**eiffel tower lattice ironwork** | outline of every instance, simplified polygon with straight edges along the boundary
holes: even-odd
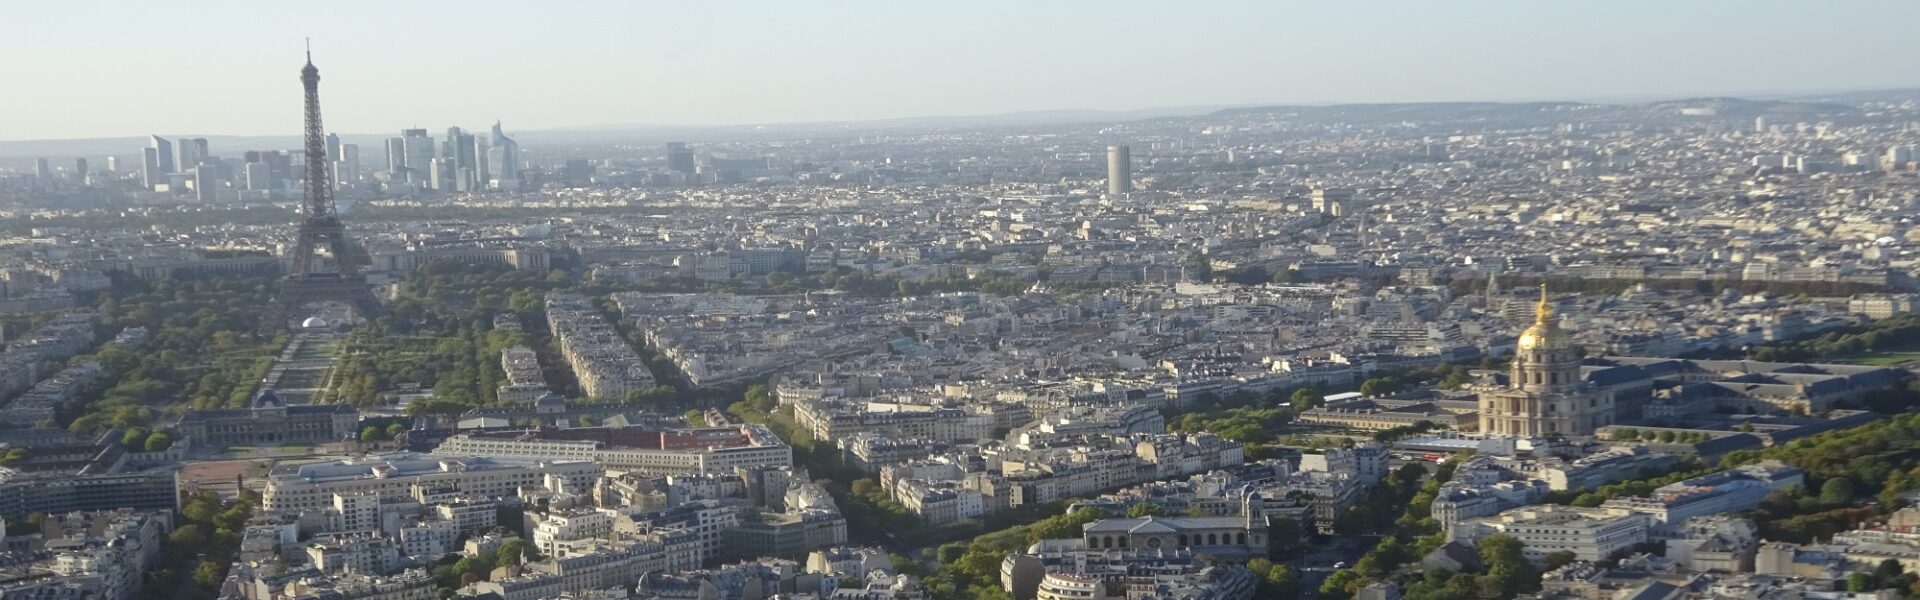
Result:
[[[350,305],[362,318],[371,319],[380,314],[381,307],[363,275],[359,273],[344,226],[335,210],[327,165],[329,159],[318,94],[319,72],[312,62],[309,49],[306,63],[300,72],[305,94],[305,190],[304,219],[298,227],[292,265],[262,320],[261,334],[269,335],[286,328],[294,309],[304,304],[317,301],[337,301]],[[330,270],[315,266],[319,248],[326,248],[332,266]]]

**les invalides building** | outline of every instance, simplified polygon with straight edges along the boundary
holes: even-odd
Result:
[[[1535,323],[1519,337],[1508,381],[1503,385],[1478,386],[1481,432],[1488,435],[1529,436],[1554,435],[1591,435],[1595,429],[1613,423],[1615,409],[1612,396],[1594,389],[1583,381],[1580,370],[1581,357],[1569,333],[1559,327],[1543,285]]]

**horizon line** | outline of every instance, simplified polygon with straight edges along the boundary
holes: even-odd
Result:
[[[824,125],[882,124],[897,121],[952,119],[987,119],[1051,113],[1110,113],[1117,114],[1188,110],[1199,111],[1185,116],[1198,116],[1215,111],[1240,108],[1320,108],[1337,106],[1404,105],[1479,103],[1488,104],[1516,104],[1567,103],[1606,106],[1622,106],[1701,99],[1778,100],[1783,97],[1842,94],[1913,92],[1920,94],[1920,83],[1913,84],[1841,88],[1813,88],[1719,92],[1622,94],[1587,98],[1473,99],[1443,99],[1400,101],[1329,101],[1267,102],[1167,105],[1136,108],[1050,108],[967,114],[926,114],[858,119],[826,119],[779,121],[675,124],[667,123],[609,123],[549,126],[517,130],[521,133],[584,132],[599,129],[714,129]],[[132,133],[116,135],[58,138],[0,139],[5,144],[78,142],[148,137],[163,134],[153,133]],[[303,137],[300,132],[288,133],[170,133],[172,137],[211,137],[236,138]],[[380,133],[328,131],[331,135],[380,137]],[[1142,120],[1167,117],[1144,117],[1130,120]]]

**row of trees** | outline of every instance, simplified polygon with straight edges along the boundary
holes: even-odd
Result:
[[[390,334],[375,327],[353,333],[348,340],[349,355],[342,360],[336,379],[338,383],[327,398],[328,402],[367,406],[380,403],[379,392],[409,384],[433,391],[433,402],[416,408],[421,411],[436,403],[466,408],[497,404],[497,387],[504,377],[498,358],[501,350],[524,342],[524,334],[491,329],[491,319],[474,319],[461,322],[446,336],[413,335],[405,336]]]
[[[1385,529],[1386,537],[1364,554],[1352,569],[1337,572],[1324,581],[1319,591],[1322,597],[1332,599],[1351,598],[1357,590],[1372,581],[1384,579],[1408,562],[1416,559],[1431,548],[1423,549],[1427,537],[1442,535],[1439,523],[1430,517],[1430,509],[1441,484],[1449,479],[1465,456],[1454,456],[1440,465],[1433,477],[1421,484],[1424,467],[1411,463],[1394,472],[1384,484],[1371,490],[1367,501],[1349,510],[1336,524],[1336,531],[1355,535]],[[1400,515],[1390,521],[1387,516]]]
[[[1335,522],[1335,532],[1344,535],[1359,535],[1394,532],[1401,526],[1396,517],[1403,514],[1421,489],[1421,479],[1426,473],[1425,467],[1418,463],[1407,463],[1391,473],[1382,483],[1368,489],[1366,497],[1338,517]],[[1422,532],[1409,530],[1403,535],[1416,536]]]
[[[168,431],[159,429],[149,429],[142,427],[126,429],[121,438],[122,445],[130,451],[160,452],[167,450],[172,446],[173,440],[171,435]]]
[[[793,423],[792,408],[779,406],[764,383],[749,386],[739,400],[726,408],[729,415],[743,422],[763,424],[790,443],[797,462],[805,467],[836,500],[848,522],[849,539],[855,543],[879,543],[924,546],[1017,532],[1022,539],[1077,536],[1079,519],[1092,519],[1092,513],[1063,514],[1070,501],[1064,500],[1041,504],[1032,504],[994,512],[978,518],[931,527],[892,498],[880,485],[878,478],[848,465],[840,451],[831,444],[817,442],[809,432]],[[1143,515],[1159,510],[1158,506],[1144,505],[1135,508]]]
[[[1510,598],[1539,591],[1541,587],[1540,571],[1524,556],[1524,543],[1500,533],[1478,541],[1477,545],[1483,569],[1473,573],[1454,573],[1443,570],[1433,570],[1408,583],[1404,588],[1402,597],[1406,600],[1478,600],[1486,598]],[[1563,551],[1548,555],[1547,569],[1554,568],[1573,559],[1572,554]]]
[[[1712,435],[1699,431],[1643,430],[1626,427],[1616,427],[1609,432],[1609,439],[1613,441],[1639,441],[1665,443],[1676,443],[1689,444],[1706,442],[1712,439]],[[1743,423],[1744,431],[1752,431],[1751,425]]]
[[[450,555],[434,566],[430,572],[438,588],[447,593],[467,585],[487,580],[493,570],[540,558],[538,550],[521,537],[511,537],[494,548],[486,548],[473,555]]]
[[[1682,458],[1670,468],[1659,472],[1641,472],[1636,479],[1605,484],[1591,490],[1572,489],[1554,492],[1546,499],[1547,503],[1564,504],[1585,507],[1594,507],[1616,497],[1646,497],[1660,487],[1706,474],[1714,470],[1703,465],[1697,457],[1687,456]]]
[[[1295,284],[1308,282],[1312,279],[1296,269],[1272,269],[1259,265],[1249,265],[1235,269],[1209,272],[1207,278],[1213,281],[1246,285],[1256,285],[1268,283],[1281,284]]]
[[[1645,473],[1640,479],[1604,485],[1592,490],[1558,492],[1548,498],[1548,502],[1592,507],[1616,497],[1649,495],[1657,488],[1721,469],[1776,459],[1803,470],[1811,487],[1776,491],[1765,498],[1759,508],[1744,515],[1760,524],[1762,538],[1806,544],[1848,530],[1903,505],[1900,498],[1920,487],[1920,456],[1911,451],[1920,444],[1920,414],[1908,413],[1849,429],[1829,432],[1764,449],[1734,451],[1725,457],[1712,469],[1689,457],[1662,474]],[[1860,497],[1876,497],[1878,507],[1859,506]]]
[[[1666,290],[1688,290],[1714,297],[1728,290],[1734,290],[1743,294],[1762,293],[1789,296],[1843,297],[1855,294],[1885,291],[1885,286],[1851,282],[1710,280],[1678,279],[1606,279],[1559,277],[1502,277],[1500,283],[1506,289],[1513,290],[1531,288],[1545,282],[1557,293],[1618,294],[1637,285]],[[1447,283],[1456,296],[1483,292],[1487,286],[1486,279],[1457,279]]]
[[[948,544],[940,547],[936,553],[941,567],[923,580],[926,589],[938,600],[980,599],[985,600],[1008,600],[1010,596],[1001,586],[999,573],[1001,562],[1007,554],[1022,551],[1041,540],[1078,537],[1082,525],[1110,517],[1106,511],[1095,508],[1084,508],[1073,512],[1054,515],[1027,525],[1014,526],[974,538],[969,542]]]
[[[1856,496],[1893,495],[1920,489],[1920,454],[1912,451],[1920,445],[1920,413],[1910,413],[1886,418],[1854,428],[1824,433],[1764,449],[1733,451],[1721,460],[1723,466],[1748,464],[1768,459],[1780,460],[1805,470],[1810,486],[1822,486],[1830,479],[1845,478]],[[1890,511],[1897,503],[1885,503]]]
[[[362,428],[357,438],[362,442],[380,442],[393,440],[402,433],[406,431],[406,425],[397,422],[390,424],[383,428],[375,425],[368,425]]]
[[[1433,477],[1428,479],[1409,501],[1406,509],[1396,521],[1395,525],[1404,535],[1415,536],[1415,554],[1422,556],[1441,546],[1445,541],[1445,533],[1441,523],[1431,515],[1432,504],[1437,499],[1441,486],[1449,480],[1459,465],[1472,455],[1461,453],[1442,461]]]
[[[1372,548],[1351,569],[1336,572],[1325,581],[1319,591],[1322,598],[1335,599],[1351,598],[1357,590],[1372,581],[1386,580],[1403,567],[1437,548],[1445,542],[1445,532],[1431,514],[1431,507],[1442,483],[1450,479],[1453,471],[1469,455],[1461,454],[1443,462],[1438,472],[1415,493],[1396,522],[1397,530]],[[1508,598],[1540,590],[1539,570],[1524,556],[1524,544],[1509,536],[1496,534],[1477,543],[1482,563],[1480,570],[1460,573],[1437,570],[1426,573],[1423,577],[1403,583],[1403,598],[1423,600],[1476,600],[1484,598]],[[1549,570],[1575,560],[1571,553],[1562,551],[1547,555],[1545,568]]]
[[[614,323],[616,329],[635,351],[659,384],[650,389],[631,392],[624,398],[602,400],[641,405],[653,410],[691,406],[713,406],[743,397],[751,385],[742,388],[737,384],[718,386],[692,386],[674,363],[647,344],[636,323],[631,319],[625,318],[610,299],[603,298],[598,303],[603,315]],[[761,385],[761,394],[766,395],[765,386]],[[558,354],[557,343],[553,353]]]
[[[740,400],[728,406],[727,413],[742,422],[766,425],[793,448],[796,462],[807,469],[835,499],[848,523],[849,541],[853,543],[927,545],[974,537],[982,533],[1033,521],[1064,510],[1066,502],[1030,505],[994,512],[982,517],[935,527],[926,527],[921,519],[896,501],[880,486],[878,477],[861,471],[848,464],[840,450],[830,443],[817,442],[810,432],[794,424],[791,407],[779,407],[765,384],[755,384],[748,387]]]
[[[1266,444],[1276,441],[1276,432],[1281,431],[1284,425],[1293,422],[1296,413],[1288,406],[1261,406],[1258,402],[1254,404],[1203,412],[1187,413],[1168,423],[1168,431],[1176,433],[1193,433],[1210,432],[1227,440],[1242,443],[1249,459],[1264,457]]]
[[[849,541],[857,543],[885,543],[890,535],[916,533],[925,535],[919,518],[891,498],[881,487],[878,479],[847,465],[839,450],[831,444],[816,442],[810,432],[794,424],[791,407],[779,407],[766,384],[754,384],[749,386],[738,401],[728,406],[727,412],[742,422],[765,425],[792,446],[796,462],[807,467],[809,474],[823,481],[823,488],[833,495],[848,523]]]
[[[110,428],[145,428],[163,411],[185,399],[185,408],[245,407],[254,386],[268,366],[273,349],[285,344],[285,336],[262,338],[255,335],[262,306],[270,299],[270,280],[264,276],[232,275],[162,279],[149,282],[118,272],[110,274],[111,286],[100,293],[96,306],[103,313],[103,329],[109,333],[128,327],[147,327],[151,338],[144,347],[133,349],[110,345],[70,362],[89,360],[102,364],[103,375],[77,392],[73,399],[56,411],[57,419],[79,434],[94,434]]]
[[[1378,431],[1373,434],[1373,440],[1381,442],[1391,442],[1444,428],[1442,426],[1431,421],[1419,421],[1409,425],[1398,426]]]
[[[1902,497],[1920,488],[1920,456],[1911,449],[1920,446],[1920,412],[1893,416],[1850,429],[1829,432],[1764,449],[1735,451],[1722,458],[1720,468],[1776,459],[1804,470],[1809,485],[1806,489],[1793,489],[1771,493],[1756,510],[1747,515],[1760,524],[1765,538],[1803,543],[1827,538],[1903,506]],[[1860,498],[1875,498],[1877,505],[1860,506]]]
[[[144,575],[138,597],[144,600],[194,600],[215,598],[226,576],[226,571],[238,553],[241,533],[260,501],[257,493],[244,489],[232,504],[224,504],[214,492],[204,492],[189,499],[182,507],[181,520],[167,538],[159,562]]]
[[[1870,352],[1912,349],[1920,346],[1920,315],[1904,315],[1862,325],[1830,330],[1812,338],[1767,344],[1754,349],[1749,355],[1755,360],[1793,362],[1851,356]]]
[[[1759,524],[1764,539],[1805,544],[1830,538],[1835,534],[1848,530],[1880,515],[1874,508],[1854,506],[1854,489],[1849,479],[1843,477],[1825,480],[1818,494],[1810,494],[1803,488],[1796,487],[1771,493],[1762,502],[1759,508],[1745,514]]]
[[[1288,565],[1274,562],[1263,557],[1248,562],[1247,566],[1259,579],[1256,596],[1260,598],[1297,598],[1299,594],[1299,585],[1298,574]]]
[[[524,323],[538,322],[545,292],[571,285],[571,277],[564,271],[543,272],[511,269],[503,266],[462,264],[447,260],[435,260],[410,273],[400,287],[401,293],[387,304],[385,314],[351,336],[329,400],[362,406],[380,403],[379,393],[408,383],[433,392],[432,400],[410,407],[414,413],[456,414],[470,408],[498,404],[497,389],[505,377],[499,361],[500,352],[518,344],[540,349],[539,328],[515,331],[493,329],[495,318],[505,314]],[[571,384],[571,376],[557,379],[550,375],[548,381]]]
[[[854,296],[873,298],[906,297],[955,292],[977,292],[996,295],[1018,295],[1033,287],[1038,282],[1045,282],[1054,289],[1070,291],[1106,289],[1120,284],[1114,282],[1098,281],[1071,282],[1051,280],[1051,269],[1044,265],[1037,265],[1035,277],[1029,277],[1009,272],[990,270],[971,276],[911,279],[891,274],[876,274],[844,268],[818,273],[771,273],[765,276],[765,287],[753,287],[751,281],[712,282],[683,278],[670,278],[651,281],[637,285],[644,288],[657,288],[663,286],[675,288],[661,291],[722,291],[738,293],[788,294],[818,290],[837,290]]]
[[[1906,572],[1900,561],[1893,559],[1884,559],[1870,572],[1857,572],[1850,574],[1846,582],[1848,592],[1865,593],[1881,590],[1897,590],[1902,597],[1912,598],[1920,595],[1920,575]]]
[[[191,229],[213,223],[241,226],[250,225],[282,225],[290,227],[302,218],[299,213],[284,206],[248,205],[219,206],[207,205],[185,210],[135,212],[112,206],[82,213],[54,216],[20,213],[0,221],[0,232],[26,236],[33,228],[70,228],[85,231],[107,231],[123,229],[144,230],[156,225],[176,229]],[[500,207],[482,207],[443,205],[406,206],[398,205],[363,204],[355,208],[354,219],[364,221],[427,221],[443,219],[458,219],[463,221],[549,219],[557,216],[552,208]],[[564,213],[570,215],[609,215],[664,214],[679,210],[674,206],[623,206],[569,207]]]
[[[1183,410],[1168,411],[1166,415],[1170,432],[1181,433],[1211,432],[1225,439],[1243,444],[1248,460],[1266,458],[1266,444],[1287,441],[1281,437],[1286,425],[1292,423],[1299,414],[1323,404],[1322,397],[1335,391],[1356,390],[1369,396],[1395,393],[1417,383],[1466,373],[1465,367],[1444,365],[1436,368],[1399,373],[1386,373],[1362,381],[1356,386],[1325,387],[1320,385],[1273,389],[1262,395],[1241,389],[1224,396],[1209,392],[1202,394]],[[1376,433],[1376,439],[1390,440],[1431,430],[1433,424],[1417,424]]]

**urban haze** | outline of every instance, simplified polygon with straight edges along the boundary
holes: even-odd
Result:
[[[1907,62],[1920,5],[1890,2],[976,2],[486,2],[10,5],[1,26],[0,103],[0,600],[1707,600],[1912,600],[1920,587],[1920,78]]]

